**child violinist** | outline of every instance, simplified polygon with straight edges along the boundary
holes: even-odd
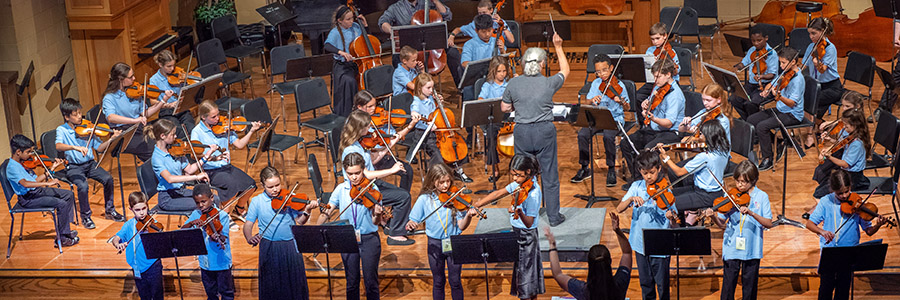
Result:
[[[744,88],[750,97],[750,101],[736,96],[732,96],[728,99],[741,119],[745,120],[751,115],[759,111],[761,104],[766,100],[760,94],[763,87],[774,79],[778,72],[778,56],[776,51],[767,44],[769,38],[768,33],[759,26],[753,26],[750,31],[750,41],[753,46],[748,51],[741,61],[733,66],[736,71],[747,70],[747,78]]]
[[[451,31],[448,38],[448,46],[455,46],[455,37],[464,36],[474,38],[478,37],[475,21],[473,21],[462,26],[456,28]],[[503,21],[497,13],[493,13],[494,6],[491,0],[482,0],[477,4],[476,11],[477,15],[487,15],[491,17],[493,22],[492,29],[497,29]],[[505,27],[503,33],[504,39],[510,43],[515,43],[515,36],[509,29],[509,27]]]
[[[820,150],[819,159],[822,163],[817,166],[814,172],[813,179],[819,184],[812,195],[816,198],[821,198],[830,192],[829,174],[832,170],[840,168],[848,172],[851,179],[851,186],[852,190],[866,189],[869,185],[869,180],[863,173],[871,146],[869,131],[865,118],[859,110],[846,110],[842,112],[841,120],[844,125],[831,147]],[[826,131],[822,135],[822,140],[832,140]]]
[[[11,156],[6,167],[6,178],[18,199],[17,204],[25,208],[35,208],[54,207],[56,211],[56,218],[55,222],[58,242],[54,240],[54,247],[60,245],[67,247],[77,244],[80,240],[77,236],[77,231],[71,229],[70,225],[72,222],[75,197],[71,191],[58,188],[60,183],[47,172],[39,176],[35,174],[33,170],[25,167],[26,161],[40,158],[34,157],[35,151],[35,143],[23,135],[17,134],[11,138],[10,143]],[[55,169],[64,163],[58,158],[52,162],[42,162],[51,170]],[[44,168],[42,165],[36,168]]]
[[[193,163],[188,163],[187,155],[193,155],[188,153],[180,157],[173,156],[168,149],[174,144],[177,127],[171,120],[161,119],[151,125],[144,128],[144,137],[155,142],[151,162],[158,181],[158,207],[164,210],[187,211],[196,207],[190,190],[184,186],[184,182],[193,181],[209,181],[209,176],[201,169],[203,164],[211,159],[211,153],[197,154],[201,158]]]
[[[167,103],[153,99],[142,99],[130,98],[125,91],[135,84],[135,74],[133,69],[127,64],[120,62],[113,65],[110,71],[108,83],[102,101],[102,110],[111,128],[125,130],[130,125],[138,125],[143,126],[147,125],[148,117],[164,108],[174,108],[175,103]],[[146,143],[139,127],[134,134],[126,149],[118,149],[122,145],[116,146],[119,151],[135,155],[142,161],[146,161],[151,158],[153,151],[152,147]],[[162,94],[173,95],[173,91],[166,91]],[[149,105],[144,104],[149,101]]]
[[[802,63],[808,70],[811,77],[821,84],[821,89],[818,94],[816,116],[817,123],[821,122],[822,118],[831,105],[839,102],[844,91],[837,68],[837,51],[835,45],[826,37],[834,34],[833,24],[831,20],[827,18],[819,17],[811,20],[807,27],[809,37],[812,42],[807,47],[803,58]]]
[[[850,173],[842,169],[835,169],[829,175],[829,186],[832,192],[821,198],[818,202],[813,212],[804,223],[807,229],[819,236],[820,248],[858,246],[860,237],[860,229],[870,236],[875,234],[886,221],[882,216],[875,216],[874,222],[866,221],[857,213],[847,213],[842,210],[842,203],[850,201],[853,196],[860,196],[851,192],[852,182]],[[822,268],[822,264],[820,260],[819,271],[820,284],[818,294],[820,299],[837,299],[848,299],[852,278],[852,271],[847,263],[845,268],[833,272]]]
[[[667,59],[674,61],[674,68],[671,76],[676,87],[680,78],[679,74],[680,66],[680,62],[678,57],[675,53],[667,37],[670,33],[668,26],[664,23],[659,22],[651,26],[649,33],[650,40],[652,45],[646,50],[645,54],[654,56],[657,62]],[[645,84],[635,92],[637,100],[643,101],[651,95],[654,85],[649,84]],[[657,71],[650,70],[655,73]]]
[[[335,62],[333,66],[332,79],[333,107],[334,113],[346,117],[352,110],[352,104],[353,96],[359,89],[357,75],[359,71],[353,57],[350,53],[350,45],[355,39],[363,34],[364,30],[356,21],[357,18],[364,26],[368,27],[366,20],[362,14],[354,18],[354,13],[347,5],[341,5],[336,9],[332,19],[334,26],[328,34],[325,41],[324,50],[334,55]]]
[[[159,52],[154,58],[159,68],[158,72],[154,73],[149,80],[149,84],[155,86],[159,89],[168,92],[160,94],[157,100],[173,107],[165,107],[159,111],[159,117],[169,119],[174,123],[184,125],[188,130],[192,130],[195,124],[194,119],[189,109],[174,115],[174,103],[178,101],[179,92],[184,84],[180,83],[173,85],[169,83],[169,76],[174,76],[176,57],[170,50],[166,49]],[[183,133],[178,131],[178,138],[184,138]]]
[[[458,210],[450,204],[441,203],[439,195],[451,196],[453,183],[451,169],[444,164],[436,164],[430,166],[425,178],[422,191],[411,211],[406,228],[410,231],[416,230],[422,222],[425,222],[425,232],[428,239],[427,253],[430,267],[433,277],[433,299],[445,300],[444,284],[449,281],[452,299],[457,300],[463,299],[464,293],[460,277],[462,265],[454,263],[450,255],[450,236],[461,234],[470,224],[473,216],[477,215],[476,209]],[[445,265],[448,270],[449,276],[445,276]]]
[[[851,90],[846,90],[841,100],[841,107],[839,111],[857,110],[863,113],[862,108],[865,97],[861,93]],[[822,133],[830,131],[836,124],[841,123],[841,119],[839,118],[833,121],[823,121],[818,127],[818,132]],[[803,146],[808,149],[816,145],[816,139],[814,135],[810,134],[807,139],[807,144]]]
[[[693,116],[689,117],[686,116],[679,125],[679,130],[685,137],[681,142],[688,142],[694,137],[698,136],[698,130],[701,123],[710,120],[716,120],[722,127],[729,142],[731,141],[730,130],[730,119],[722,112],[725,111],[724,102],[727,96],[727,92],[719,85],[715,83],[707,84],[702,90],[701,93],[703,108]]]
[[[434,82],[433,77],[426,72],[418,74],[415,80],[416,83],[413,95],[413,101],[411,105],[410,114],[415,118],[425,120],[429,118],[431,114],[437,110],[437,106],[436,101],[443,101],[443,97],[439,94],[434,92]],[[431,131],[422,145],[426,154],[430,156],[429,165],[442,163],[442,156],[437,144],[434,131]],[[459,164],[468,160],[464,157],[459,157],[460,161],[454,163],[448,166],[455,170],[455,176],[460,180],[467,183],[472,182],[472,179],[467,176]],[[419,140],[425,132],[425,130],[428,126],[428,122],[420,122],[415,125],[415,129],[410,137],[414,140]],[[440,112],[435,114],[435,119],[442,117]],[[433,122],[437,120],[430,120]]]
[[[343,159],[354,153],[359,154],[364,160],[364,171],[366,177],[374,180],[384,197],[384,205],[393,207],[394,214],[397,218],[390,220],[387,229],[388,238],[387,243],[391,245],[411,245],[415,241],[406,237],[405,221],[408,217],[412,200],[409,190],[412,180],[412,169],[407,163],[396,161],[392,158],[385,147],[380,150],[368,150],[362,145],[361,140],[365,135],[367,140],[371,140],[377,142],[381,141],[376,133],[371,132],[371,116],[363,111],[357,110],[350,114],[342,130],[339,150]],[[380,179],[393,174],[401,174],[401,183],[403,189]],[[398,142],[402,136],[398,134],[391,137],[384,137],[388,147],[392,146]],[[345,169],[343,173],[345,181],[349,179],[349,175]],[[384,168],[378,170],[373,166],[377,163]],[[408,129],[402,129],[400,133],[408,132]]]
[[[418,73],[422,71],[424,67],[423,63],[417,60],[418,51],[407,45],[401,48],[399,52],[400,62],[395,70],[394,70],[392,78],[392,91],[394,96],[396,96],[413,90],[415,86],[414,80]]]
[[[610,98],[609,93],[615,86],[606,87],[602,82],[612,80],[614,64],[608,55],[600,53],[593,58],[596,78],[592,83],[585,99],[590,99],[592,105],[603,107],[609,110],[616,122],[624,125],[624,109],[629,106],[629,97],[625,90],[625,84],[616,79],[618,86],[623,92],[619,95],[615,95],[615,90],[612,94],[616,97]],[[586,127],[579,130],[577,136],[580,168],[570,182],[577,183],[592,177],[590,165],[591,157],[589,150],[593,141],[592,137],[599,131]],[[615,139],[619,130],[602,130],[607,169],[606,183],[607,187],[616,186],[616,173],[615,169],[616,149]]]
[[[514,270],[511,285],[510,294],[521,299],[536,299],[539,294],[543,294],[545,290],[538,237],[539,212],[542,201],[542,191],[537,179],[541,169],[537,158],[531,154],[523,153],[514,155],[509,164],[509,171],[513,181],[504,188],[494,191],[477,202],[476,207],[481,207],[508,195],[512,195],[513,202],[508,208],[510,222],[518,238],[518,259],[514,264]]]
[[[633,209],[629,241],[635,254],[643,299],[656,299],[657,291],[660,299],[669,299],[669,274],[670,256],[653,256],[645,255],[643,229],[661,229],[675,227],[676,209],[677,205],[674,201],[664,209],[660,207],[658,199],[648,199],[652,196],[648,192],[648,187],[659,183],[666,175],[660,156],[656,151],[642,151],[636,159],[636,167],[640,172],[642,179],[631,184],[623,199],[616,208],[618,213],[623,213],[629,206]],[[665,204],[670,201],[661,201]],[[660,195],[661,198],[667,195]]]
[[[218,135],[213,129],[218,125],[227,125],[220,122],[218,106],[212,100],[206,100],[198,106],[198,114],[200,118],[198,125],[191,131],[190,140],[199,142],[204,145],[209,145],[208,149],[201,154],[210,155],[211,159],[203,164],[203,170],[209,175],[209,183],[220,191],[219,198],[227,202],[240,193],[249,190],[235,205],[232,213],[235,219],[239,219],[246,211],[247,201],[256,189],[255,181],[243,171],[231,164],[230,149],[231,144],[237,149],[242,149],[246,147],[254,135],[262,126],[260,122],[251,122],[248,131],[239,139],[234,131],[227,131]]]
[[[98,166],[94,158],[94,150],[102,152],[110,148],[110,141],[122,133],[118,130],[113,130],[112,137],[102,142],[100,137],[96,135],[80,136],[76,133],[76,129],[82,122],[81,104],[76,100],[71,98],[66,98],[61,102],[59,107],[64,119],[64,123],[56,128],[55,150],[63,152],[68,162],[65,172],[66,176],[77,188],[77,193],[81,215],[82,226],[88,229],[92,229],[96,227],[91,217],[92,213],[89,200],[87,178],[100,182],[103,187],[105,218],[124,223],[125,217],[117,212],[114,205],[114,180],[106,170]]]
[[[377,128],[387,133],[384,137],[392,146],[404,138],[412,130],[414,125],[421,120],[417,117],[413,117],[409,116],[410,122],[402,128],[396,128],[389,122]],[[390,169],[396,162],[383,145],[378,145],[369,151],[373,157],[372,159],[374,170],[380,170]],[[376,103],[377,99],[369,92],[365,90],[360,90],[354,98],[354,105],[356,110],[360,110],[374,117],[376,110]],[[414,176],[413,169],[410,164],[404,161],[399,161],[403,166],[403,171],[397,173],[400,177],[400,188],[408,192],[411,188],[412,182]],[[369,125],[361,123],[364,121],[361,116],[354,116],[354,127],[358,128]],[[369,132],[361,136],[368,135],[378,140],[377,136],[372,136],[374,129],[369,126]],[[345,122],[345,127],[349,126]],[[359,140],[358,136],[355,140]]]
[[[201,183],[193,187],[192,196],[197,208],[192,211],[182,228],[199,228],[203,230],[205,237],[204,241],[208,254],[198,256],[201,278],[208,299],[234,299],[235,288],[232,273],[232,257],[229,236],[231,220],[227,213],[213,202],[214,196],[209,183]],[[221,226],[217,231],[214,225],[217,221]],[[214,233],[210,235],[207,227],[211,228]],[[205,215],[206,221],[200,217]],[[213,215],[213,211],[218,212]]]
[[[692,172],[694,176],[693,184],[688,183],[683,186],[675,188],[672,191],[675,196],[679,213],[713,206],[713,200],[721,195],[722,189],[717,182],[723,182],[725,168],[730,158],[730,145],[724,130],[719,122],[709,121],[700,125],[698,129],[699,135],[695,142],[706,143],[703,151],[686,162],[683,167],[671,160],[663,144],[658,144],[662,161],[672,172],[676,176],[684,176]],[[689,219],[687,224],[693,224],[694,219]]]
[[[364,173],[366,162],[363,155],[356,153],[350,153],[343,158],[342,165],[347,178],[334,189],[328,202],[331,206],[323,213],[325,217],[318,220],[320,224],[337,214],[338,219],[347,220],[354,227],[359,248],[359,253],[345,253],[341,254],[342,259],[345,269],[347,300],[360,300],[359,282],[360,278],[360,265],[362,265],[362,276],[364,281],[366,298],[370,300],[380,299],[380,290],[378,276],[378,270],[381,253],[381,243],[378,231],[378,225],[384,222],[384,208],[381,203],[375,203],[368,207],[361,202],[370,195],[367,191],[371,190],[378,191],[378,186],[374,184],[368,185],[362,185],[368,179]],[[362,193],[355,198],[351,196],[351,190],[354,186]],[[407,219],[404,215],[403,220]]]
[[[749,198],[749,203],[738,208],[734,208],[723,214],[720,209],[718,214],[713,208],[707,208],[704,212],[705,216],[710,217],[717,226],[725,230],[722,246],[722,254],[724,267],[721,296],[721,300],[733,300],[739,276],[742,283],[742,299],[757,299],[760,260],[763,255],[763,232],[772,227],[772,214],[768,195],[756,186],[759,177],[759,173],[755,165],[747,159],[738,164],[734,172],[735,188],[736,192],[733,196],[738,197],[742,196]],[[718,199],[717,201],[731,201]]]
[[[303,225],[308,222],[311,211],[319,206],[317,201],[311,201],[302,212],[288,207],[278,209],[273,206],[273,199],[280,196],[286,187],[290,192],[290,187],[283,186],[279,172],[271,166],[266,166],[260,172],[260,183],[263,187],[264,192],[254,197],[250,202],[243,226],[242,232],[248,244],[259,247],[259,255],[258,270],[259,274],[258,287],[260,299],[309,299],[309,291],[303,258],[297,249],[291,229],[292,224]],[[254,222],[258,230],[257,234],[253,234]]]
[[[147,259],[140,234],[147,231],[146,227],[156,221],[149,212],[148,199],[147,195],[142,192],[136,191],[128,195],[128,202],[134,217],[123,224],[122,228],[111,238],[110,242],[118,251],[126,253],[126,261],[132,269],[136,288],[141,300],[162,300],[164,295],[162,269],[161,259]],[[148,224],[139,228],[139,220]]]
[[[771,82],[761,93],[764,98],[773,95],[777,103],[775,108],[755,113],[747,117],[747,122],[755,126],[759,144],[761,160],[759,164],[759,171],[772,169],[774,153],[772,146],[774,139],[774,130],[779,128],[779,121],[786,126],[799,124],[804,116],[804,101],[805,81],[803,76],[797,68],[797,50],[789,47],[783,47],[779,52],[779,63],[783,71],[782,75]],[[773,114],[777,119],[773,118]]]
[[[507,80],[512,72],[507,59],[500,56],[491,58],[487,79],[482,86],[478,98],[479,100],[488,99],[501,98],[508,84]],[[491,166],[492,172],[489,182],[495,182],[499,177],[498,162],[499,164],[499,154],[497,148],[497,142],[499,131],[497,124],[489,124],[482,129],[486,131],[485,146],[485,164]]]

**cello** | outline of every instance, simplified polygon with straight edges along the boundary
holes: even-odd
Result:
[[[882,43],[872,41],[887,41],[892,40],[892,20],[887,18],[876,17],[875,12],[871,6],[859,14],[858,19],[851,19],[846,15],[841,13],[830,17],[833,24],[834,33],[830,39],[836,48],[839,57],[845,57],[849,51],[856,51],[870,55],[878,61],[890,61],[894,55],[894,48],[889,47]]]
[[[455,163],[465,158],[467,155],[468,148],[463,137],[455,132],[458,128],[456,123],[454,114],[449,110],[444,108],[442,104],[442,98],[439,94],[435,94],[434,100],[436,103],[437,108],[429,117],[435,124],[436,129],[435,132],[437,146],[445,163],[450,164]]]
[[[425,71],[432,75],[435,75],[441,72],[447,65],[447,57],[444,49],[433,49],[435,50],[421,51],[418,52],[417,60],[423,62],[425,66]],[[411,25],[423,25],[433,23],[442,22],[443,20],[438,10],[430,9],[431,5],[430,1],[425,0],[425,9],[415,11],[411,20]]]
[[[363,75],[365,71],[382,65],[381,56],[381,43],[375,36],[368,34],[366,28],[358,18],[359,15],[353,0],[347,0],[347,6],[353,14],[356,21],[362,30],[362,34],[349,44],[349,52],[351,56],[355,57],[355,61],[358,67],[358,84],[359,90],[365,89],[365,84]]]
[[[805,14],[796,10],[796,6],[798,2],[816,2],[824,4],[821,12],[817,13],[826,18],[841,14],[842,8],[840,0],[806,0],[802,1],[792,0],[768,0],[758,15],[748,18],[742,18],[723,22],[719,24],[720,29],[725,26],[747,23],[747,22],[762,23],[783,26],[786,34],[795,28],[794,25],[795,21],[799,20],[801,24],[797,28],[805,27]]]

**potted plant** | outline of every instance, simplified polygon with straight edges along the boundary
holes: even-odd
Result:
[[[204,0],[199,2],[194,11],[195,25],[195,31],[200,42],[213,38],[211,27],[211,22],[215,19],[223,16],[236,14],[235,5],[233,0]]]

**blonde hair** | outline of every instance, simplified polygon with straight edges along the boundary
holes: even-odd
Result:
[[[171,120],[167,119],[158,119],[156,122],[149,126],[144,127],[143,132],[145,139],[149,142],[154,142],[162,139],[162,135],[169,133],[173,131],[177,128],[175,124]]]
[[[209,114],[215,110],[218,110],[218,105],[214,102],[211,100],[204,100],[203,102],[199,104],[198,109],[198,118],[202,119],[203,118],[207,117],[208,115]]]
[[[650,35],[667,35],[668,33],[668,27],[665,23],[659,22],[654,24],[650,27],[649,34]]]
[[[410,46],[406,45],[407,46],[403,46],[400,50],[399,53],[401,60],[408,60],[408,59],[416,57],[418,54],[418,52]]]
[[[433,77],[426,72],[421,72],[415,79],[414,97],[415,96],[421,99],[425,99],[426,98],[423,92],[423,87],[429,82],[433,82]]]
[[[344,149],[358,140],[362,135],[361,133],[363,129],[368,127],[372,117],[366,112],[359,110],[353,110],[347,118],[341,132],[339,147],[339,152],[343,152]]]
[[[164,65],[169,62],[177,60],[175,56],[170,50],[166,49],[167,50],[163,50],[157,54],[154,58],[155,61],[160,65]]]

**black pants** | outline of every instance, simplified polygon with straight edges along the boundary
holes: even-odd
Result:
[[[591,153],[589,152],[591,145],[593,136],[599,131],[588,128],[582,128],[578,131],[577,138],[579,154],[579,159],[578,161],[582,168],[588,168],[591,161]],[[615,138],[618,133],[616,130],[603,130],[602,134],[607,166],[611,169],[615,168],[616,149]]]
[[[444,292],[445,283],[449,282],[451,290],[451,298],[454,300],[463,300],[464,292],[461,281],[461,274],[462,264],[455,264],[449,253],[443,253],[441,240],[428,237],[427,252],[429,261],[429,265],[433,278],[433,299],[440,300],[445,299],[445,290]],[[445,275],[445,265],[448,272]]]
[[[757,259],[747,260],[732,259],[723,261],[723,280],[720,300],[731,300],[735,299],[734,295],[739,277],[741,278],[742,286],[742,300],[749,300],[757,299],[759,266],[761,260]]]
[[[56,210],[56,231],[61,235],[69,235],[71,232],[70,225],[74,216],[74,206],[75,196],[71,191],[57,188],[42,187],[38,187],[19,197],[19,204],[25,208],[39,208],[54,207]]]
[[[135,277],[135,285],[141,300],[164,300],[164,295],[162,269],[161,261],[158,258],[148,269],[140,274],[140,278]]]
[[[356,300],[360,299],[360,291],[359,287],[360,275],[360,262],[362,265],[362,274],[365,286],[367,300],[375,300],[380,299],[380,289],[378,277],[378,270],[381,252],[381,247],[380,238],[377,232],[363,235],[359,244],[359,253],[345,253],[341,254],[342,259],[345,269],[345,275],[347,283],[346,288],[347,300]]]
[[[259,299],[296,300],[309,300],[309,289],[306,274],[304,259],[298,251],[294,240],[272,241],[262,238],[259,245],[258,282]]]
[[[813,195],[816,198],[821,198],[832,192],[830,185],[830,174],[832,171],[840,168],[827,158],[824,162],[816,167],[812,179],[818,183]],[[868,188],[870,183],[869,179],[861,172],[848,172],[850,175],[852,185],[850,190],[860,190]],[[831,154],[836,157],[841,157],[844,149],[842,149]]]
[[[92,212],[89,201],[89,187],[87,183],[88,178],[92,179],[102,184],[103,190],[105,211],[110,212],[115,210],[114,201],[114,183],[113,179],[105,169],[97,167],[97,161],[91,160],[82,164],[69,163],[66,168],[65,173],[70,182],[76,186],[79,205],[79,210],[83,219],[91,216]]]
[[[143,126],[138,126],[135,130],[133,137],[124,150],[121,150],[122,143],[124,143],[124,139],[114,148],[112,153],[125,153],[134,155],[142,162],[148,161],[152,156],[154,145],[146,142],[142,132]],[[128,126],[121,127],[116,129],[124,130],[128,128]]]
[[[830,106],[834,104],[839,104],[843,94],[844,89],[839,78],[829,82],[821,83],[821,89],[818,94],[816,117],[817,119],[821,119],[827,112]]]
[[[170,211],[187,211],[196,209],[196,204],[193,199],[191,190],[183,186],[181,188],[161,191],[158,192],[158,205],[159,209]]]
[[[333,108],[333,113],[346,117],[353,111],[353,97],[358,91],[358,68],[356,64],[352,62],[345,62],[335,61],[333,65],[332,82]]]
[[[210,271],[201,268],[201,278],[208,300],[220,300],[218,299],[227,300],[234,299],[235,290],[232,270],[230,269],[218,271]]]
[[[208,170],[205,170],[209,176],[210,180],[210,185],[217,188],[219,198],[223,201],[228,201],[244,190],[256,187],[255,182],[252,178],[243,171],[231,165],[227,165],[220,168]]]
[[[386,182],[378,178],[375,183],[382,195],[382,205],[392,207],[393,211],[393,216],[387,225],[387,234],[391,236],[404,236],[408,234],[405,226],[408,220],[412,199],[409,191],[403,189]]]
[[[490,166],[499,163],[498,142],[498,138],[500,126],[497,124],[489,124],[481,127],[485,135],[484,148],[485,146],[484,155],[485,164]]]
[[[842,300],[849,299],[850,289],[852,281],[852,271],[848,268],[835,272],[819,272],[820,284],[818,292],[818,300]]]
[[[659,143],[672,143],[681,140],[675,131],[658,131],[651,129],[648,125],[628,136],[638,151],[655,146]],[[635,160],[638,154],[630,147],[621,147],[623,155],[626,160],[628,167],[633,179],[632,181],[641,179],[641,175],[635,163]]]
[[[541,168],[541,184],[543,201],[550,223],[555,223],[560,221],[560,214],[558,161],[557,134],[555,125],[550,121],[524,124],[520,123],[515,125],[514,132],[514,146],[516,154],[524,153],[528,153],[536,156]]]
[[[452,47],[448,47],[446,51],[447,59],[447,67],[450,69],[451,75],[454,81],[454,86],[458,86],[460,81],[462,80],[461,76],[462,76],[464,69],[461,64],[461,55],[460,51],[456,48]]]
[[[642,293],[642,299],[647,300],[657,299],[657,292],[660,299],[666,300],[670,298],[669,291],[669,273],[670,257],[661,258],[651,257],[635,252],[635,259],[638,267],[639,281]]]
[[[401,161],[405,170],[396,174],[400,177],[399,187],[404,190],[408,192],[411,190],[411,187],[414,176],[413,169],[409,163]],[[378,162],[372,166],[377,170],[389,169],[394,165],[396,161],[389,155],[387,155]]]
[[[792,114],[783,113],[773,109],[769,109],[752,115],[746,120],[751,124],[755,126],[755,128],[759,144],[761,157],[762,160],[768,159],[772,159],[774,155],[772,145],[774,138],[774,133],[773,129],[779,129],[779,125],[778,120],[774,119],[772,111],[785,126],[795,125],[800,123],[800,120],[795,119]]]
[[[699,209],[701,208],[712,207],[715,199],[723,194],[721,191],[709,192],[702,189],[693,184],[689,186],[686,186],[674,188],[672,191],[676,199],[676,207],[680,212]]]
[[[164,108],[159,111],[159,117],[162,119],[167,119],[171,121],[177,125],[180,124],[184,125],[188,133],[192,132],[195,125],[195,121],[190,111],[184,111],[177,114],[173,114],[174,109],[168,108]],[[176,137],[180,139],[186,139],[185,134],[183,130],[178,129],[176,132]]]
[[[437,146],[437,140],[434,132],[432,130],[428,135],[422,144],[419,151],[423,151],[430,157],[426,165],[433,165],[443,163],[445,163],[439,148]],[[408,138],[418,141],[424,133],[424,130],[420,129],[416,129],[410,132]],[[468,162],[468,157],[460,157],[458,162],[449,164],[447,165],[453,169],[457,169],[462,164]]]
[[[749,83],[744,84],[744,88],[750,97],[750,101],[736,96],[729,97],[729,103],[733,106],[735,111],[739,114],[742,120],[747,120],[748,117],[760,111],[760,105],[771,97],[761,97],[761,91],[758,84],[753,84]]]

